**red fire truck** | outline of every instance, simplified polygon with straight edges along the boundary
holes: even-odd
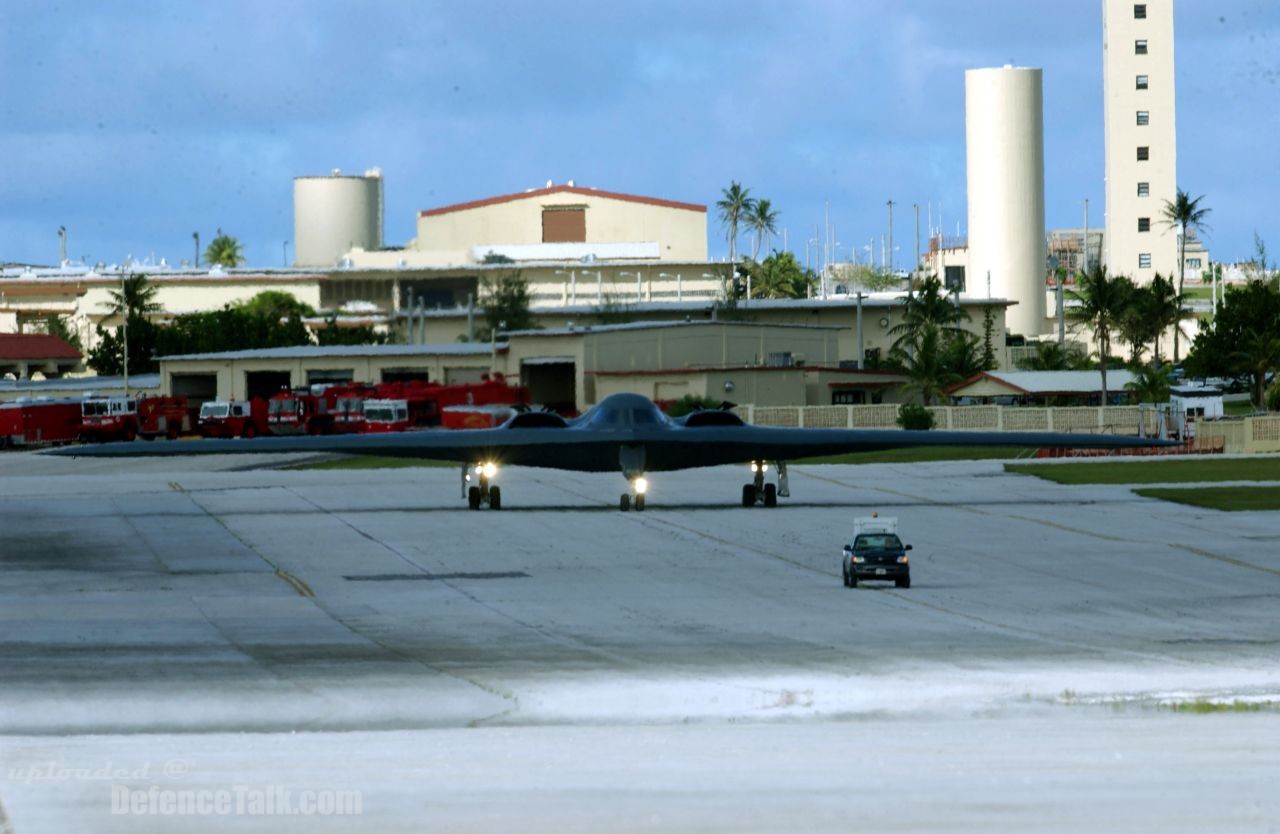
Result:
[[[201,407],[199,418],[199,432],[203,437],[230,438],[238,437],[249,438],[268,433],[268,408],[267,401],[260,398],[254,398],[248,401],[207,401]]]
[[[23,400],[11,403],[0,403],[0,447],[68,443],[79,437],[81,417],[80,401],[71,399],[41,400]]]
[[[185,397],[159,397],[139,398],[122,396],[85,398],[81,404],[81,438],[87,441],[102,442],[114,440],[132,441],[140,436],[149,440],[161,436],[175,438],[180,434],[190,432],[193,427],[192,415]]]
[[[365,431],[371,433],[398,431],[441,424],[447,409],[464,406],[507,406],[529,403],[528,391],[525,387],[509,385],[502,374],[494,374],[492,378],[486,373],[480,382],[442,385],[418,381],[385,383],[377,386],[378,398],[365,401]],[[449,418],[448,425],[459,427],[464,423],[477,428],[482,421],[492,425],[506,418],[496,413],[478,416],[473,414],[469,421],[460,414]]]
[[[365,402],[377,396],[376,387],[365,383],[352,382],[345,384],[331,386],[324,390],[322,395],[326,402],[326,408],[333,416],[332,429],[333,433],[359,433],[363,431],[365,422],[364,409]]]
[[[324,395],[325,386],[316,385],[311,388],[284,389],[272,396],[268,402],[268,430],[275,435],[328,434],[333,432],[334,416],[329,410],[329,404]]]

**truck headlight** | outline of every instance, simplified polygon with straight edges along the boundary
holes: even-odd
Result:
[[[897,562],[900,564],[906,564],[909,562],[909,558],[906,554],[897,557]]]

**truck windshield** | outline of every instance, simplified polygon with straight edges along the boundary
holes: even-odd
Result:
[[[107,402],[82,402],[82,414],[85,416],[94,416],[107,414]]]
[[[290,398],[288,399],[274,399],[269,402],[269,413],[274,415],[277,414],[293,414],[296,408],[294,399]]]
[[[199,415],[201,419],[216,418],[224,418],[228,416],[229,410],[229,404],[225,403],[209,402],[202,405]]]
[[[364,412],[365,419],[371,422],[394,422],[396,418],[394,406],[366,406]]]
[[[899,538],[893,534],[863,534],[857,536],[854,544],[856,550],[897,549],[902,549],[902,544]]]

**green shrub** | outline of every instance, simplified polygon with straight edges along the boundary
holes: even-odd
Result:
[[[1264,400],[1267,411],[1280,411],[1280,379],[1277,379],[1266,392]]]
[[[934,416],[931,411],[922,405],[912,404],[902,404],[899,409],[896,421],[901,428],[911,430],[928,430],[934,427]]]

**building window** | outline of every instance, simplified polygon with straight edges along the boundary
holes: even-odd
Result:
[[[543,238],[544,243],[586,242],[585,209],[581,207],[550,207],[544,209],[542,214]]]
[[[1202,262],[1200,258],[1187,258],[1186,264],[1188,268],[1197,269],[1201,269]]]
[[[966,272],[964,266],[946,266],[944,270],[944,286],[948,293],[957,292],[964,292],[966,288]]]
[[[1134,19],[1145,19],[1147,16],[1147,4],[1134,4]]]
[[[1137,111],[1136,116],[1136,124],[1139,126],[1145,126],[1149,125],[1149,111]]]
[[[1151,266],[1151,257],[1150,253],[1140,253],[1138,257],[1138,267],[1141,269],[1149,269]]]
[[[1138,220],[1138,232],[1150,232],[1150,217],[1140,217]]]
[[[1138,75],[1136,78],[1136,89],[1141,90],[1145,90],[1149,89],[1149,75]]]
[[[1150,187],[1149,182],[1137,182],[1137,197],[1150,197]]]
[[[866,401],[866,392],[861,390],[836,390],[832,392],[832,405],[863,405]]]
[[[1137,149],[1137,161],[1145,161],[1149,160],[1149,146],[1139,146]]]
[[[1148,54],[1148,41],[1144,39],[1135,40],[1135,54],[1140,55],[1144,55]]]

